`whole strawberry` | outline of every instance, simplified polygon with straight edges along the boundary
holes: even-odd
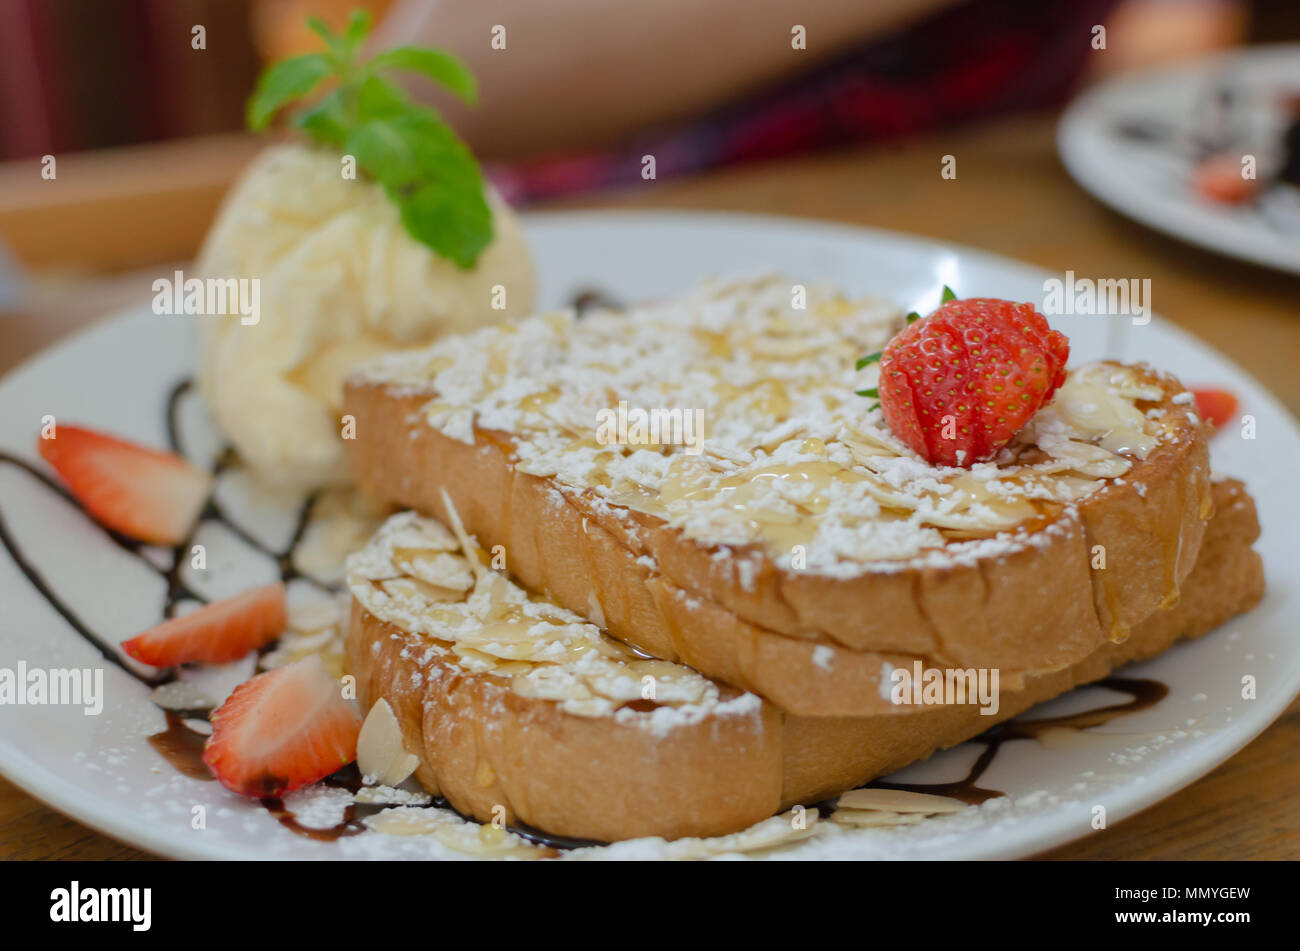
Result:
[[[890,341],[880,358],[879,402],[886,421],[898,437],[931,464],[966,467],[992,458],[1053,395],[1065,378],[1070,343],[1062,333],[1050,329],[1045,318],[1031,306],[994,298],[948,299],[928,317],[910,324]]]

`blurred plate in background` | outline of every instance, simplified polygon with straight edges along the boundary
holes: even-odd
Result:
[[[1236,258],[1300,274],[1300,186],[1265,184],[1284,159],[1282,135],[1300,96],[1300,44],[1261,47],[1168,68],[1120,76],[1084,92],[1069,106],[1058,128],[1058,151],[1067,170],[1086,191],[1121,213],[1171,236]],[[1215,152],[1241,157],[1245,154],[1255,155],[1261,192],[1254,202],[1238,205],[1213,201],[1199,194],[1192,180],[1197,161]]]

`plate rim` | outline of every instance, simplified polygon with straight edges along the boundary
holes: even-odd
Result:
[[[691,223],[736,227],[761,227],[812,232],[843,239],[888,240],[923,254],[948,253],[974,263],[1051,276],[1049,269],[990,251],[909,232],[844,222],[781,214],[679,209],[601,209],[525,212],[522,216],[526,233],[534,228],[579,226],[618,219],[621,225]],[[0,774],[21,790],[73,821],[96,830],[125,845],[165,857],[206,860],[274,860],[273,856],[251,852],[237,843],[213,842],[199,848],[185,844],[143,821],[131,822],[119,808],[103,806],[104,800],[79,798],[83,790],[30,757],[5,736],[0,734]],[[1119,822],[1188,787],[1251,743],[1275,722],[1300,692],[1300,665],[1296,665],[1293,675],[1264,707],[1254,707],[1247,727],[1231,726],[1203,739],[1197,749],[1210,751],[1192,758],[1183,757],[1163,765],[1162,774],[1168,777],[1152,787],[1129,782],[1112,793],[1108,815]],[[29,356],[0,377],[0,399],[8,389],[37,374],[66,351],[97,335],[112,335],[119,325],[140,314],[142,302],[112,311]],[[975,853],[943,856],[954,859],[1016,859],[1068,845],[1088,836],[1086,828],[1065,838],[1058,832],[1045,835],[1039,824],[1052,822],[1053,813],[1026,819],[1018,828],[1002,831],[998,844]],[[1153,316],[1165,332],[1210,353],[1248,381],[1263,401],[1287,423],[1291,437],[1300,446],[1300,422],[1272,392],[1234,360],[1190,332],[1157,314]],[[294,856],[294,860],[332,860],[333,855]]]

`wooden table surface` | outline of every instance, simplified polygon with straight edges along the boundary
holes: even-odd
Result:
[[[1300,279],[1221,259],[1134,225],[1089,198],[1071,182],[1054,154],[1052,117],[1032,116],[894,145],[738,168],[682,182],[650,182],[627,191],[555,203],[551,208],[634,207],[733,210],[795,215],[896,229],[993,251],[1059,272],[1071,269],[1080,275],[1151,278],[1153,308],[1243,365],[1300,416]],[[1300,701],[1249,746],[1206,777],[1137,816],[1043,855],[1052,859],[1300,859]],[[66,819],[0,779],[0,858],[132,859],[149,857]],[[0,342],[0,372],[67,330],[69,321],[50,314],[2,317],[6,328]],[[957,179],[942,180],[939,166],[945,153],[957,157]],[[168,251],[185,244],[173,227]],[[200,220],[191,225],[195,245],[205,226]]]

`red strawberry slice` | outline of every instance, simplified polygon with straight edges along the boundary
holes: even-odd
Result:
[[[1238,406],[1237,398],[1230,392],[1217,388],[1189,387],[1189,391],[1193,394],[1200,414],[1205,421],[1220,429],[1236,417]]]
[[[183,541],[202,509],[210,489],[211,476],[174,453],[146,448],[90,429],[60,424],[55,429],[53,438],[38,439],[38,453],[59,473],[72,494],[91,516],[106,527],[137,540],[155,544],[174,545]]]
[[[880,358],[879,399],[882,413],[893,432],[923,458],[935,465],[967,467],[992,458],[1053,395],[1065,378],[1070,344],[1063,334],[1053,330],[1033,306],[1004,300],[975,298],[947,300],[928,317],[910,324],[890,341]]]
[[[150,665],[164,667],[193,662],[224,663],[238,659],[272,641],[284,630],[286,623],[286,596],[284,584],[274,583],[210,604],[184,615],[170,619],[123,643],[123,647],[128,655]]]
[[[327,671],[318,655],[311,655],[288,666],[263,673],[240,685],[211,717],[213,731],[206,744],[203,760],[221,783],[233,792],[256,797],[276,797],[321,779],[354,760],[361,721],[355,705],[343,698],[339,684]]]
[[[1245,178],[1240,155],[1224,155],[1209,157],[1194,168],[1192,177],[1194,190],[1203,197],[1213,201],[1228,204],[1243,204],[1253,199],[1258,191],[1257,179]]]

